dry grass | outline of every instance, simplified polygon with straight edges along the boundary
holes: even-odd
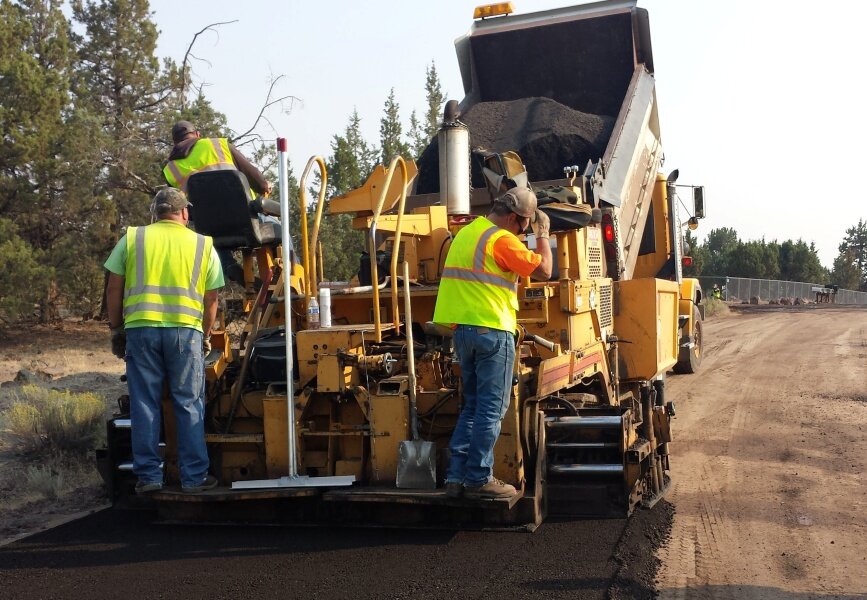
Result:
[[[62,454],[66,453],[83,454],[93,449],[100,440],[103,433],[103,417],[106,403],[94,393],[73,393],[29,385],[16,390],[10,406],[0,416],[0,422],[8,440],[12,442],[12,450],[26,454],[45,451]]]
[[[64,489],[66,478],[63,470],[54,468],[50,465],[41,466],[39,465],[32,465],[27,468],[25,475],[25,485],[27,490],[32,494],[50,499],[56,499],[60,497]]]
[[[717,316],[724,316],[730,312],[728,307],[724,301],[712,297],[710,298],[706,298],[705,303],[705,317],[709,318]]]

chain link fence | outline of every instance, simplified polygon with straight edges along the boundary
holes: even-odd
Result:
[[[801,303],[805,301],[817,302],[817,289],[826,289],[825,284],[731,277],[701,276],[699,280],[706,297],[711,297],[714,283],[721,289],[723,299],[728,302],[747,302],[756,297],[763,302],[779,302],[785,298],[792,302],[799,298]],[[867,305],[867,292],[839,289],[833,298],[833,302],[837,304],[850,304]]]

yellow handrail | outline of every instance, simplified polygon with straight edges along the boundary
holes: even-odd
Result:
[[[307,309],[311,298],[315,298],[318,291],[316,279],[316,258],[315,245],[317,240],[326,191],[327,177],[327,171],[324,159],[319,156],[313,156],[308,161],[299,181],[300,217],[302,237],[303,261],[306,283],[306,297],[305,310]],[[308,232],[306,208],[306,180],[314,164],[319,166],[320,180],[320,187],[314,224],[312,241],[308,239]]]
[[[402,157],[397,156],[390,163],[385,181],[371,221],[369,247],[371,270],[371,279],[373,294],[373,307],[376,342],[382,342],[381,325],[381,319],[379,303],[378,268],[376,257],[376,225],[386,198],[396,166],[400,165],[402,178],[401,194],[397,212],[398,218],[394,235],[394,245],[392,249],[392,256],[390,273],[391,277],[392,305],[393,322],[396,332],[399,332],[399,320],[397,286],[397,260],[400,244],[402,219],[406,198],[406,192],[408,177],[408,171],[406,163]]]

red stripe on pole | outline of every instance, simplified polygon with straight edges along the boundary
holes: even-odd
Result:
[[[286,138],[277,138],[277,146],[278,152],[286,152],[287,150],[287,143]]]

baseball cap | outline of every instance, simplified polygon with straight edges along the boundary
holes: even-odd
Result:
[[[164,188],[157,193],[154,198],[151,207],[151,212],[156,215],[166,214],[172,212],[178,212],[184,208],[192,205],[188,200],[184,192],[175,188]]]
[[[196,127],[191,122],[184,120],[176,122],[172,129],[172,138],[174,143],[182,141],[186,135],[197,131]]]
[[[520,216],[530,218],[531,222],[535,222],[535,215],[537,207],[537,199],[535,193],[529,189],[524,187],[517,187],[506,192],[497,198],[495,202],[499,202],[504,204],[513,212]]]

